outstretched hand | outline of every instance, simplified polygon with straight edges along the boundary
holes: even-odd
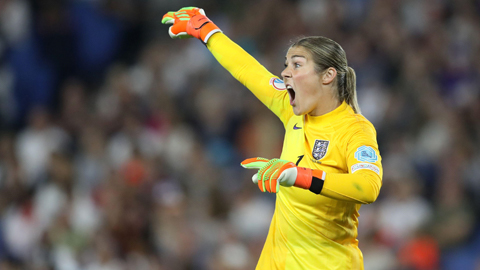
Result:
[[[221,31],[206,15],[203,9],[195,7],[185,7],[175,12],[169,12],[164,15],[162,19],[162,24],[173,24],[169,29],[169,33],[170,37],[175,39],[177,38],[181,39],[194,37],[201,40],[206,44],[208,40],[213,34]]]
[[[248,169],[258,169],[258,172],[252,177],[252,181],[256,184],[258,184],[259,189],[263,192],[278,193],[280,185],[284,186],[289,187],[293,186],[296,180],[297,176],[297,169],[296,165],[292,162],[284,160],[278,159],[274,159],[270,160],[263,158],[258,157],[254,158],[247,159],[241,162],[241,166]]]

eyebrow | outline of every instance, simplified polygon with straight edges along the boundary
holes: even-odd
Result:
[[[297,57],[306,58],[305,56],[301,55],[294,55],[291,57],[292,59]]]
[[[307,58],[305,56],[301,55],[295,55],[291,56],[291,59],[298,57],[303,58]],[[284,58],[287,60],[287,57]]]
[[[302,55],[295,55],[291,56],[291,59],[298,58],[304,58],[306,61],[306,57]],[[288,61],[288,59],[289,58],[285,57],[285,61]],[[287,66],[287,62],[284,63],[285,67]]]

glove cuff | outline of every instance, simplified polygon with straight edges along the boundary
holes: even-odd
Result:
[[[325,177],[326,179],[326,174],[324,171],[320,170],[313,170],[312,173],[312,180],[311,185],[309,189],[312,192],[316,194],[320,194],[323,188]]]
[[[204,15],[200,14],[196,14],[198,15],[193,16],[189,21],[186,28],[188,34],[198,39],[202,40],[205,44],[207,43],[209,38],[214,34],[218,32],[222,32],[219,27],[214,24],[209,18]]]
[[[320,194],[320,193],[323,188],[324,181],[326,177],[326,173],[324,171],[320,170],[312,170],[308,168],[298,167],[297,168],[297,178],[294,184],[294,186],[305,189],[307,189],[316,194]]]
[[[297,187],[305,189],[309,189],[311,185],[312,181],[312,170],[308,168],[301,167],[297,167],[297,176],[294,186]]]

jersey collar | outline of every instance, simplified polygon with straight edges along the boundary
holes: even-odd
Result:
[[[314,124],[318,124],[323,123],[321,124],[329,123],[333,122],[338,119],[345,116],[347,114],[352,114],[354,113],[352,108],[344,101],[343,100],[342,104],[332,111],[325,114],[319,116],[315,116],[305,115],[305,117],[310,123],[310,121]]]

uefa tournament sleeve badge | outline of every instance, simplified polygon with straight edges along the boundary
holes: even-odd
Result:
[[[319,160],[323,158],[326,154],[328,149],[329,143],[329,141],[325,140],[317,140],[319,139],[315,140],[315,141],[312,153],[312,155],[315,160]]]
[[[374,149],[370,146],[362,146],[358,148],[354,155],[357,160],[363,162],[368,162],[375,163],[378,159],[378,158]]]
[[[284,83],[281,79],[274,77],[272,78],[271,78],[269,82],[272,87],[273,85],[273,88],[280,91],[285,90],[286,90],[286,87]]]

